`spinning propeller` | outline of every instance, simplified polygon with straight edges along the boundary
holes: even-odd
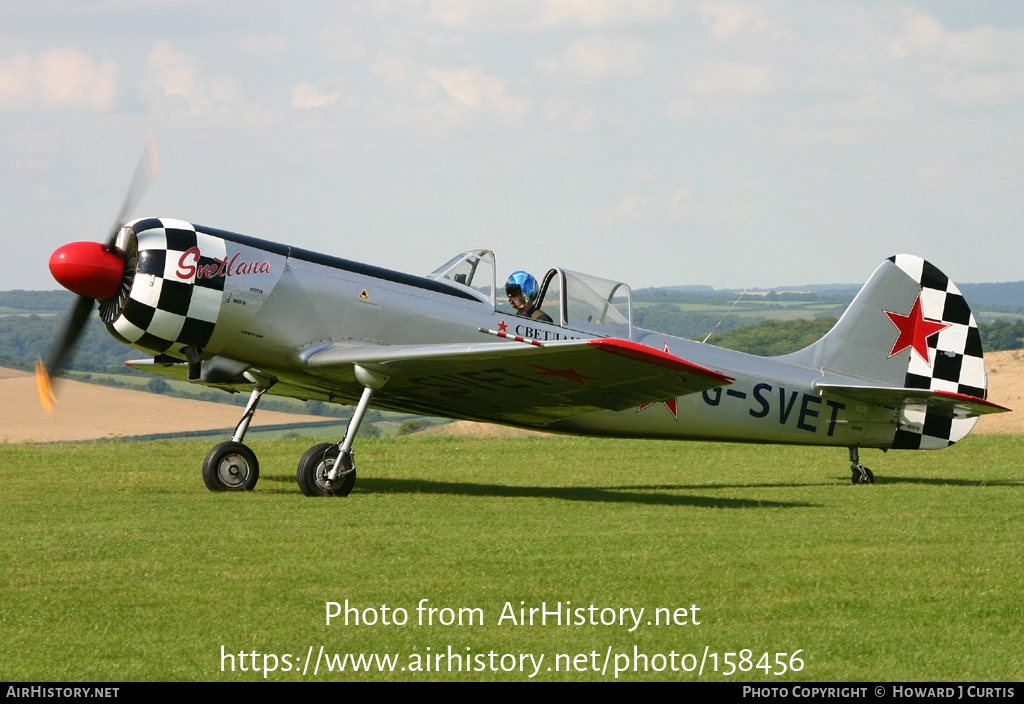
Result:
[[[105,243],[89,242],[76,242],[61,246],[50,256],[49,265],[51,273],[60,284],[78,296],[45,363],[41,357],[37,360],[35,374],[40,401],[45,410],[52,413],[56,401],[51,378],[62,370],[69,353],[83,330],[92,312],[94,301],[100,302],[101,315],[105,308],[122,308],[134,275],[136,253],[127,253],[115,246],[118,235],[128,216],[135,208],[155,174],[158,166],[158,155],[153,138],[149,135],[146,141],[124,202]]]

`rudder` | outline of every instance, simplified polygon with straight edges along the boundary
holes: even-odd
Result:
[[[915,255],[897,254],[883,261],[830,332],[810,347],[786,357],[789,362],[820,370],[825,379],[846,380],[847,384],[924,390],[984,399],[987,394],[987,377],[984,366],[980,331],[965,299],[954,283],[935,266]],[[943,448],[965,437],[978,418],[955,416],[933,404],[908,402],[899,406],[900,418],[892,448]]]

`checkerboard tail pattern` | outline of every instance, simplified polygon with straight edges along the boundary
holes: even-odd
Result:
[[[950,392],[983,398],[987,395],[987,378],[984,368],[981,338],[977,323],[962,294],[953,282],[932,264],[916,256],[901,254],[888,259],[920,285],[921,314],[925,320],[938,322],[944,328],[927,338],[928,356],[910,353],[904,387]],[[896,432],[892,447],[910,449],[936,449],[950,445],[967,436],[977,419],[958,419],[932,412],[923,404],[920,408],[909,408],[904,411],[907,420]]]
[[[164,218],[149,218],[128,223],[136,237],[138,253],[135,274],[128,297],[118,317],[108,324],[117,335],[132,345],[155,353],[178,353],[186,346],[205,347],[213,333],[218,317],[225,280],[223,275],[197,278],[195,273],[200,266],[214,264],[225,258],[225,242],[217,237],[198,232],[191,223]],[[196,249],[202,253],[195,266],[187,267],[192,275],[182,278],[180,263],[188,252]]]

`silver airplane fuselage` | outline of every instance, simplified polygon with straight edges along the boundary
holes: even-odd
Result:
[[[341,442],[315,444],[300,458],[295,479],[306,496],[348,496],[356,480],[353,442],[368,408],[497,423],[549,432],[598,436],[838,446],[848,447],[853,484],[874,482],[873,473],[859,462],[859,448],[940,449],[965,438],[981,415],[1010,410],[989,402],[980,331],[963,295],[941,271],[920,257],[899,253],[882,262],[829,333],[803,350],[780,357],[758,357],[633,326],[632,293],[626,284],[559,268],[549,269],[540,285],[524,272],[515,272],[510,296],[527,295],[544,313],[519,316],[499,285],[493,253],[485,249],[464,252],[424,277],[412,275],[169,218],[143,218],[122,224],[155,172],[158,159],[152,139],[148,139],[117,223],[105,242],[72,242],[57,249],[48,262],[55,279],[78,296],[47,359],[36,362],[36,379],[41,405],[51,412],[57,399],[50,378],[61,370],[96,305],[109,333],[147,356],[127,363],[137,369],[233,392],[249,392],[249,401],[231,439],[212,448],[203,462],[203,480],[210,491],[249,491],[259,480],[259,460],[243,440],[263,394],[355,405]]]
[[[419,277],[200,226],[198,246],[177,251],[167,234],[174,221],[136,221],[139,264],[132,287],[145,292],[169,282],[197,287],[208,281],[220,282],[213,332],[201,345],[202,357],[216,369],[221,359],[236,362],[278,382],[269,392],[354,405],[363,390],[352,376],[316,368],[308,362],[326,346],[375,349],[418,345],[456,345],[493,343],[481,330],[498,331],[541,342],[603,337],[593,325],[580,324],[564,312],[563,301],[548,297],[544,304],[556,322],[548,323],[515,315],[498,294],[493,271],[484,272],[484,292],[441,276]],[[557,420],[500,419],[509,424],[554,432],[603,436],[871,447],[890,447],[900,417],[893,409],[834,398],[815,387],[823,372],[801,364],[799,358],[763,358],[627,325],[614,328],[626,339],[680,357],[733,378],[733,383],[678,398],[669,398],[620,410],[597,410]],[[471,386],[514,405],[519,382],[503,376],[500,364],[489,370],[462,370],[453,365],[446,373],[416,380],[424,393],[392,395],[385,385],[370,405],[382,409],[485,421],[495,420],[480,403],[458,404],[458,388]],[[164,349],[154,349],[148,339],[130,340],[139,349],[185,360],[182,350],[193,340],[182,339]],[[159,256],[159,268],[149,267],[147,259]],[[208,383],[225,387],[223,381],[213,377]],[[149,298],[151,303],[159,310],[159,298]]]

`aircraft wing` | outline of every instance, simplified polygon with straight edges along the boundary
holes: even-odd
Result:
[[[958,419],[977,417],[985,414],[1005,412],[1012,410],[978,397],[952,392],[923,389],[829,383],[815,383],[815,388],[833,395],[856,401],[890,407],[927,406],[927,412]]]
[[[298,357],[311,373],[321,375],[336,383],[354,382],[354,363],[388,376],[389,380],[374,396],[374,406],[427,414],[530,426],[539,426],[555,420],[599,410],[619,410],[665,400],[733,383],[731,377],[659,350],[629,341],[611,338],[541,342],[519,339],[523,344],[504,342],[363,347],[333,342],[304,352]]]

